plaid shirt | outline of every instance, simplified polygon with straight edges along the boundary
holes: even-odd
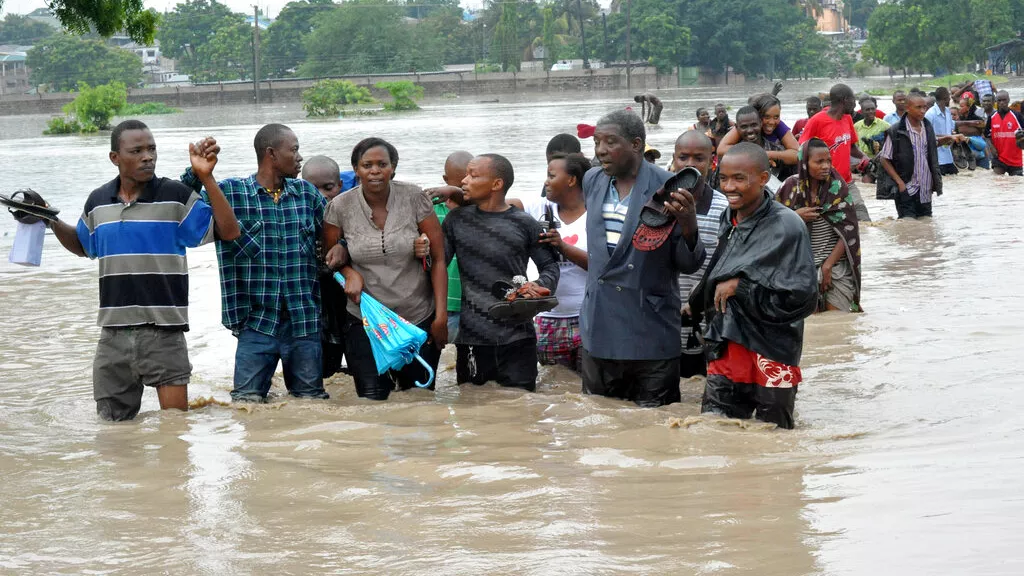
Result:
[[[296,179],[285,179],[283,192],[277,205],[267,191],[256,182],[255,174],[245,178],[233,178],[221,181],[219,185],[231,206],[241,228],[241,236],[232,242],[217,241],[217,254],[220,268],[222,324],[236,334],[247,328],[273,337],[278,335],[282,308],[287,310],[291,320],[293,337],[319,336],[321,332],[320,299],[316,242],[320,236],[326,200],[311,183]],[[201,184],[189,168],[181,178],[182,182],[199,192]],[[208,202],[208,195],[203,190],[202,197]]]

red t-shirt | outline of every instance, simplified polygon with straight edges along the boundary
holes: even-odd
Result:
[[[824,109],[810,119],[800,136],[799,141],[802,144],[815,137],[824,141],[828,146],[831,154],[833,166],[848,184],[853,180],[850,162],[852,145],[858,141],[851,115],[844,115],[841,120],[833,120]]]
[[[1016,131],[1022,128],[1021,117],[1011,109],[1002,117],[997,111],[989,118],[985,133],[990,138],[997,153],[999,162],[1011,167],[1019,167],[1024,166],[1024,151],[1017,147],[1015,136]]]
[[[799,138],[805,127],[809,119],[807,118],[802,118],[796,122],[791,130],[795,137]]]

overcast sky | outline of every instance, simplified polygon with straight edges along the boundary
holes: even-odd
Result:
[[[287,4],[289,0],[260,0],[256,2],[249,0],[218,0],[237,12],[252,13],[254,3],[259,5],[270,16],[275,17],[283,6]],[[44,0],[3,0],[3,13],[12,13],[23,14],[45,6]],[[173,9],[179,0],[145,0],[145,5],[162,12]],[[461,0],[461,6],[468,8],[478,8],[483,4],[483,0]],[[598,0],[599,4],[606,8],[610,5],[611,0]],[[409,0],[411,4],[416,0]]]

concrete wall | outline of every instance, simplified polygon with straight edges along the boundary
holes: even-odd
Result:
[[[367,86],[378,99],[387,99],[388,93],[372,88],[378,82],[402,80],[410,80],[422,86],[427,96],[438,97],[447,94],[480,96],[507,94],[519,92],[537,93],[552,92],[594,92],[627,89],[626,71],[623,67],[591,70],[582,70],[476,74],[472,72],[455,72],[377,76],[351,76],[345,78],[357,84]],[[128,101],[133,103],[161,102],[178,108],[245,104],[254,103],[253,83],[231,83],[225,84],[138,89],[129,91]],[[0,97],[0,115],[48,113],[59,114],[63,105],[74,99],[75,93],[24,95]],[[264,103],[299,101],[303,90],[313,85],[314,80],[277,80],[261,82],[260,97]],[[638,92],[677,86],[676,75],[659,76],[653,68],[644,67],[631,69],[630,88]]]

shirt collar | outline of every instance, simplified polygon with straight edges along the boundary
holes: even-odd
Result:
[[[134,202],[153,202],[155,197],[155,193],[159,179],[161,178],[154,176],[146,185]],[[121,184],[121,179],[119,175],[107,184],[110,200],[115,203],[123,203],[119,195]]]
[[[256,178],[257,174],[253,172],[246,180],[247,188],[253,196],[258,195],[261,191],[269,193],[266,188],[259,184]],[[281,198],[290,194],[299,194],[298,185],[296,179],[288,178],[287,177],[283,179],[282,193]]]

